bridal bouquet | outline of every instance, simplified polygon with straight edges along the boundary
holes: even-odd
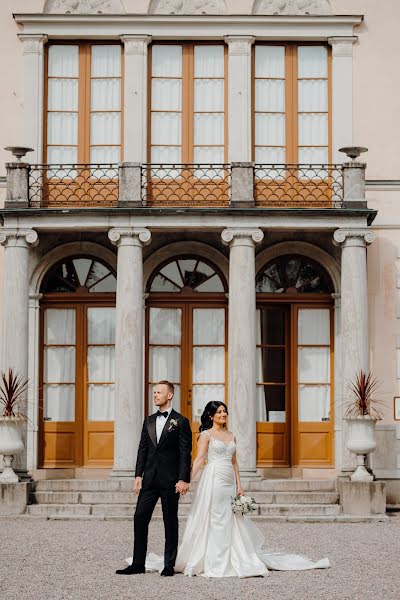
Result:
[[[231,505],[233,513],[240,515],[245,515],[250,514],[258,509],[258,507],[254,499],[248,496],[242,496],[238,495],[232,499]]]

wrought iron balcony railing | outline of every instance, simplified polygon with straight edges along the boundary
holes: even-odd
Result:
[[[44,164],[40,165],[29,165],[29,205],[33,207],[109,207],[118,206],[119,186],[118,165],[112,164],[67,164],[49,165]]]
[[[343,204],[343,166],[339,164],[301,165],[289,164],[275,165],[256,164],[254,171],[254,197],[256,206],[292,208],[340,208]]]
[[[142,201],[146,206],[221,207],[229,206],[231,190],[231,165],[221,164],[149,164],[142,166],[142,185]]]

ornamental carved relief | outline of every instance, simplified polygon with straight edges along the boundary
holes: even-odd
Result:
[[[255,0],[253,5],[252,14],[265,15],[328,15],[332,14],[332,11],[329,0]]]
[[[50,14],[123,14],[125,11],[122,0],[46,0],[43,12]]]
[[[151,0],[148,12],[151,14],[173,14],[177,15],[212,14],[227,14],[227,8],[225,0]]]

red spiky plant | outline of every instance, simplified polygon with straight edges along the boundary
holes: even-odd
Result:
[[[366,373],[365,371],[361,370],[356,375],[355,380],[348,382],[348,389],[352,392],[353,399],[347,403],[347,408],[345,412],[345,418],[355,418],[361,416],[370,416],[378,420],[382,418],[381,412],[379,410],[379,406],[384,404],[383,402],[375,397],[375,393],[381,383],[375,378],[373,376],[371,372]]]
[[[26,415],[21,412],[19,408],[28,387],[28,380],[16,373],[11,367],[7,373],[2,372],[0,376],[0,417],[14,417],[26,419]]]

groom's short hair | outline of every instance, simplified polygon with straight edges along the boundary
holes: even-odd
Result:
[[[173,394],[174,394],[174,384],[167,380],[162,380],[158,382],[158,385],[165,385],[168,387],[168,391]]]

